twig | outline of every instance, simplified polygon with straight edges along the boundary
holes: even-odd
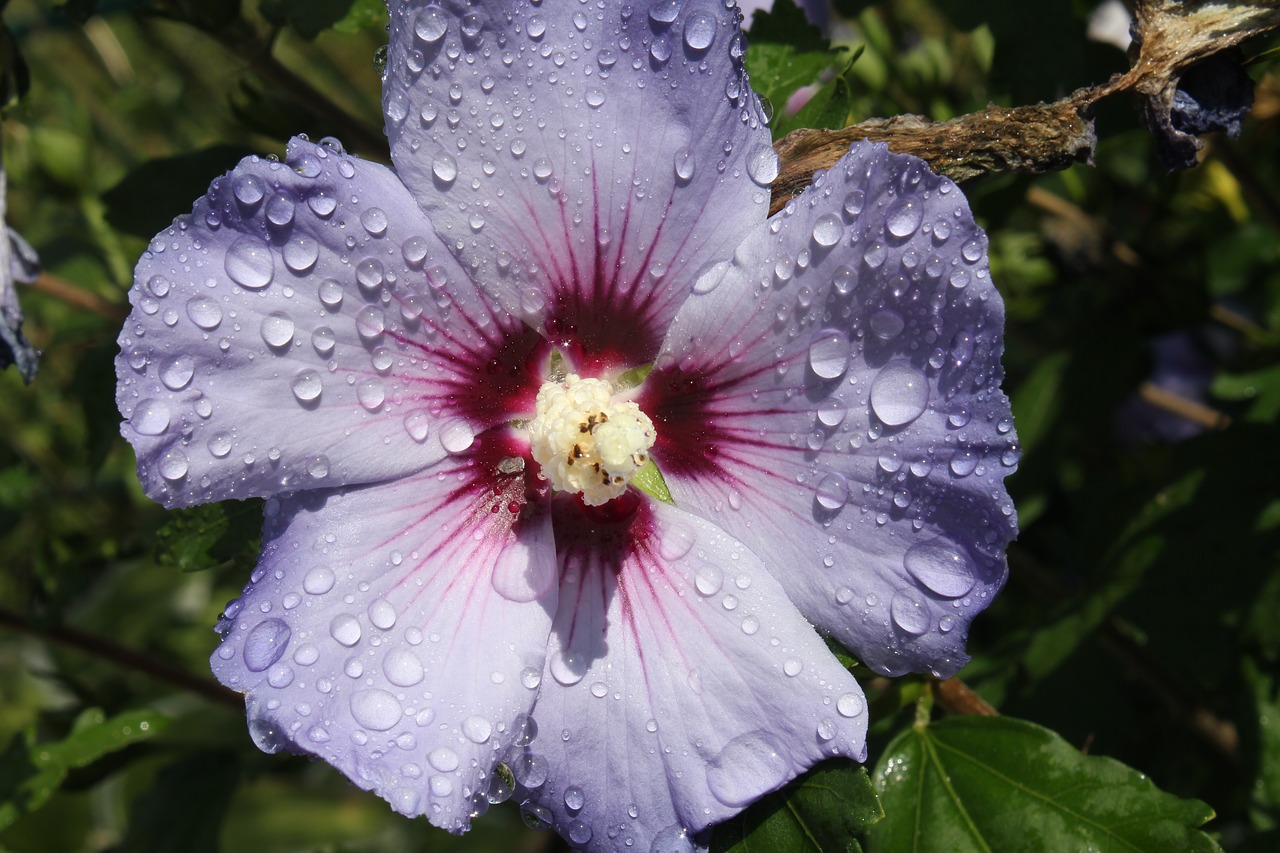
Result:
[[[42,273],[31,286],[35,290],[74,307],[80,308],[104,318],[116,324],[122,323],[128,315],[128,308],[110,302],[83,288],[47,273]]]
[[[937,681],[934,686],[936,700],[949,712],[956,715],[975,716],[1000,716],[998,711],[974,692],[969,686],[957,677],[953,677],[943,680]]]

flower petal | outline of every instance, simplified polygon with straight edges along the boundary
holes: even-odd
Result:
[[[883,673],[928,669],[946,676],[963,664],[968,623],[991,599],[1007,577],[1004,548],[1016,532],[1016,519],[1001,479],[1015,468],[1018,453],[1008,400],[1000,390],[1004,306],[987,273],[986,241],[955,184],[930,172],[921,160],[890,154],[884,147],[862,143],[739,249],[732,264],[681,309],[639,403],[657,425],[658,443],[652,448],[678,506],[712,517],[761,556],[805,615]]]
[[[649,0],[623,5],[570,2],[518,4],[489,0],[472,4],[411,2],[393,4],[384,101],[393,162],[444,238],[483,279],[514,281],[516,298],[509,306],[556,337],[564,331],[584,349],[587,362],[633,366],[651,361],[669,321],[701,266],[732,251],[744,229],[762,221],[777,164],[756,98],[745,80],[737,10],[710,0]]]
[[[523,477],[480,474],[494,448],[482,449],[473,459],[437,466],[442,470],[357,489],[313,491],[268,502],[266,541],[261,562],[242,598],[230,604],[219,628],[225,639],[210,660],[215,674],[224,685],[245,693],[251,736],[265,752],[286,748],[321,757],[407,815],[426,814],[435,825],[460,832],[485,801],[493,765],[519,733],[522,718],[533,703],[556,601],[554,550],[549,513],[525,505]]]
[[[127,422],[121,430],[137,450],[140,478],[149,494],[169,507],[309,487],[370,482],[422,469],[445,456],[450,418],[467,414],[473,431],[510,416],[508,407],[476,403],[475,373],[492,361],[501,342],[519,339],[508,327],[519,322],[492,314],[490,300],[471,283],[394,174],[385,167],[346,156],[336,149],[293,140],[286,164],[251,157],[213,184],[191,213],[156,237],[138,265],[130,296],[134,309],[120,337],[118,404]],[[502,397],[497,379],[486,389],[491,397]]]
[[[816,762],[834,756],[865,758],[866,717],[862,691],[790,602],[775,579],[749,550],[706,520],[653,501],[642,507],[629,525],[588,526],[579,518],[555,520],[563,581],[546,672],[533,714],[540,734],[508,760],[523,791],[525,813],[551,823],[572,842],[596,850],[649,849],[656,839],[673,844],[733,815],[759,796],[778,788]]]

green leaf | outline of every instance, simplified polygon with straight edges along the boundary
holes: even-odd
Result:
[[[823,86],[791,117],[775,119],[773,134],[775,138],[783,136],[795,129],[806,128],[836,129],[846,126],[853,103],[853,92],[846,72],[837,76]]]
[[[253,559],[260,549],[263,503],[259,500],[233,501],[171,511],[168,522],[156,533],[156,559],[162,565],[173,566],[184,572],[201,571],[229,561]]]
[[[874,772],[874,783],[888,816],[869,830],[866,842],[871,853],[940,850],[956,853],[971,851],[1049,851],[1092,850],[1196,853],[1221,849],[1200,827],[1215,815],[1208,805],[1162,792],[1144,775],[1109,758],[1085,756],[1053,732],[1031,723],[1005,717],[962,717],[910,728],[888,746]]]
[[[169,718],[147,710],[126,712],[108,719],[100,709],[94,708],[82,712],[73,725],[71,732],[64,740],[51,744],[36,745],[33,728],[13,740],[0,759],[0,830],[5,829],[24,814],[37,810],[56,792],[71,770],[87,766],[107,754],[153,737],[169,725]]]
[[[667,486],[664,478],[654,461],[651,459],[635,473],[631,483],[643,492],[660,501],[674,505],[674,502]]]
[[[370,16],[372,3],[367,0],[264,0],[261,7],[262,14],[273,23],[280,25],[289,24],[306,39],[312,40],[326,30],[332,28],[347,33],[358,32],[366,18]]]
[[[125,175],[123,179],[103,195],[107,208],[106,220],[117,229],[141,237],[149,238],[169,225],[176,213],[183,212],[182,208],[175,207],[175,198],[185,200],[199,198],[206,192],[211,181],[234,167],[240,159],[253,153],[250,149],[236,145],[216,145],[177,156],[148,160]]]
[[[832,50],[829,43],[816,28],[811,25],[794,3],[778,0],[770,12],[756,11],[745,61],[753,89],[773,106],[775,113],[782,110],[788,99],[797,89],[817,81],[820,75],[840,60],[843,49]],[[775,123],[773,137],[782,136],[783,126]],[[801,126],[792,121],[787,126]],[[814,106],[815,113],[821,108]],[[829,97],[836,95],[834,89]]]
[[[713,853],[773,853],[780,850],[789,853],[837,853],[843,851],[854,853],[862,849],[853,837],[882,819],[884,812],[865,768],[846,762],[833,761],[818,766],[780,790],[762,798],[745,811],[715,828],[711,846]]]
[[[147,850],[153,853],[216,853],[220,848],[219,831],[238,781],[239,766],[232,756],[215,753],[202,753],[172,762],[159,772],[152,787],[138,798],[133,807],[127,835],[121,850]]]
[[[333,29],[343,34],[356,34],[365,30],[371,30],[385,25],[388,19],[387,6],[385,0],[355,0],[346,16],[334,24]]]

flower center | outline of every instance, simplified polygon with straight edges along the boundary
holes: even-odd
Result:
[[[555,490],[582,494],[583,502],[590,506],[600,506],[622,494],[637,471],[649,462],[648,452],[657,438],[652,421],[632,402],[612,401],[613,387],[608,381],[569,374],[563,380],[545,382],[536,396],[536,415],[529,423],[532,455],[541,467],[541,475]]]

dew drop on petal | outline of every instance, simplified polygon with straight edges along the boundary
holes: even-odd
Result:
[[[690,527],[680,523],[675,523],[667,527],[663,532],[659,546],[659,553],[661,557],[669,562],[675,562],[686,556],[692,549],[696,540],[696,532]]]
[[[371,236],[380,237],[385,233],[388,226],[388,218],[385,212],[381,208],[371,207],[366,209],[361,213],[360,218],[361,223],[364,228]]]
[[[904,330],[905,322],[901,314],[894,310],[886,308],[873,313],[869,320],[869,326],[874,335],[883,340],[893,340]]]
[[[910,236],[918,230],[921,224],[923,216],[923,205],[918,199],[908,198],[899,201],[888,210],[886,217],[887,229],[892,236],[899,238],[905,238]]]
[[[340,613],[332,619],[330,625],[330,635],[343,646],[353,647],[361,640],[362,632],[359,622],[352,614]]]
[[[282,255],[285,265],[293,272],[302,273],[314,266],[317,261],[319,250],[317,241],[302,234],[291,239],[282,249]]]
[[[291,386],[292,391],[297,400],[303,403],[311,403],[320,397],[322,390],[322,380],[320,374],[314,369],[304,369],[296,374],[292,381]]]
[[[272,618],[262,621],[250,631],[245,640],[243,651],[243,657],[246,667],[253,672],[261,672],[277,662],[283,655],[291,635],[291,630],[286,623],[279,619]]]
[[[293,339],[295,328],[294,321],[287,315],[282,312],[274,312],[264,317],[260,330],[263,339],[270,347],[281,348],[289,344]]]
[[[843,233],[843,225],[836,214],[825,214],[817,219],[813,226],[812,235],[813,241],[820,246],[826,248],[832,247],[838,243]]]
[[[353,718],[360,726],[375,731],[386,731],[395,726],[400,720],[403,714],[403,708],[392,693],[378,688],[371,688],[355,692],[350,699],[350,710]]]
[[[136,405],[130,418],[129,423],[137,434],[152,436],[162,434],[169,427],[171,415],[167,405],[161,401],[152,399],[144,399]]]
[[[336,576],[332,570],[326,567],[312,568],[304,577],[303,588],[307,593],[314,595],[321,595],[330,591],[335,584]]]
[[[460,418],[450,421],[442,426],[440,433],[440,441],[445,450],[452,454],[458,454],[468,449],[474,441],[475,436],[474,429],[464,420]]]
[[[904,566],[910,575],[935,594],[947,598],[958,598],[968,593],[975,586],[976,579],[972,565],[962,553],[942,540],[936,539],[913,545],[904,556]]]
[[[908,590],[901,590],[894,595],[890,605],[890,614],[895,624],[904,632],[913,636],[923,634],[928,628],[930,619],[926,602],[917,594]]]
[[[717,566],[710,564],[704,564],[699,567],[695,575],[695,586],[699,593],[705,596],[712,596],[721,589],[723,582],[723,573]]]
[[[969,450],[960,450],[953,455],[950,461],[949,466],[953,474],[958,477],[965,477],[971,474],[976,470],[978,463],[978,458],[977,454]]]
[[[870,405],[876,416],[887,426],[900,426],[912,422],[924,412],[929,399],[929,389],[926,378],[921,371],[905,361],[896,361],[890,363],[880,370],[872,383],[870,394]]]
[[[220,305],[211,297],[197,296],[189,300],[186,305],[186,311],[188,316],[197,327],[207,331],[215,329],[221,324],[223,317],[223,311]]]
[[[845,693],[838,698],[837,703],[837,710],[840,715],[849,718],[855,717],[862,713],[864,706],[864,702],[861,696],[855,693]]]
[[[420,443],[426,440],[429,430],[430,417],[427,411],[422,409],[416,409],[407,413],[404,418],[404,425],[407,432],[414,441]]]
[[[189,461],[185,454],[178,448],[169,448],[161,457],[158,466],[159,472],[164,479],[173,482],[183,479],[187,475],[189,468]]]
[[[749,153],[747,163],[747,171],[750,178],[760,186],[767,186],[776,179],[779,171],[779,160],[775,151],[770,145],[762,144],[756,147]]]
[[[295,212],[295,203],[286,194],[277,193],[266,203],[265,216],[268,222],[282,228],[288,225],[293,221]]]
[[[447,31],[447,18],[442,8],[433,4],[427,6],[418,13],[414,20],[414,32],[417,37],[428,44],[433,44],[441,39]]]
[[[431,751],[428,755],[428,761],[435,770],[442,772],[452,772],[458,768],[460,761],[458,755],[454,750],[446,746],[440,746]]]
[[[771,735],[763,731],[754,731],[733,738],[709,763],[706,772],[708,789],[721,803],[732,808],[745,806],[764,792],[778,787],[791,775],[792,769],[787,753]]]
[[[260,202],[265,194],[262,182],[257,176],[251,174],[237,175],[232,182],[232,191],[238,201],[242,204],[250,207]]]
[[[697,51],[705,50],[710,47],[714,40],[716,33],[716,24],[713,18],[705,14],[698,13],[689,15],[684,25],[684,39],[687,46],[691,49]]]
[[[362,407],[371,412],[376,411],[381,407],[386,398],[385,387],[379,379],[369,378],[359,382],[356,387],[356,396]]]
[[[677,180],[682,183],[686,183],[692,180],[694,176],[696,164],[693,152],[687,147],[682,147],[676,153],[674,159],[674,169]]]
[[[383,659],[383,673],[391,684],[401,687],[413,687],[423,680],[425,673],[424,667],[417,655],[407,648],[396,648],[388,652]]]
[[[836,472],[830,472],[817,485],[815,494],[818,504],[825,509],[833,511],[840,509],[847,503],[849,494],[848,483],[844,476]]]
[[[440,153],[435,156],[432,162],[432,172],[436,180],[445,185],[450,185],[457,179],[458,169],[456,160],[448,154]]]
[[[269,246],[261,239],[250,236],[241,236],[227,249],[224,260],[224,269],[233,282],[245,288],[254,290],[264,288],[272,281],[274,274],[274,260]]]
[[[849,365],[850,345],[847,336],[840,330],[829,329],[818,332],[812,340],[808,352],[808,364],[813,373],[823,379],[835,379],[844,375]]]

